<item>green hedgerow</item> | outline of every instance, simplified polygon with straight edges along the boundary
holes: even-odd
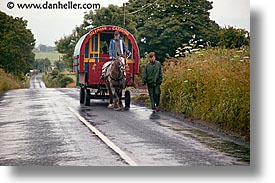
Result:
[[[241,50],[234,49],[230,49],[212,48],[214,49],[203,50],[196,54],[191,54],[178,60],[177,64],[171,66],[168,62],[164,63],[164,69],[161,100],[162,100],[162,106],[168,110],[178,113],[184,113],[187,117],[205,120],[217,124],[226,129],[229,129],[240,134],[246,138],[249,138],[250,126],[250,75],[249,71],[250,69],[249,48]]]

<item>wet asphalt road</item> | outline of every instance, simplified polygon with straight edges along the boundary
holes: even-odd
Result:
[[[91,106],[84,106],[79,103],[79,89],[58,89],[46,88],[44,83],[42,82],[41,75],[32,76],[30,83],[30,89],[13,90],[3,93],[0,97],[0,165],[38,165],[49,166],[53,165],[68,166],[128,166],[124,159],[122,158],[84,125],[80,121],[78,117],[69,110],[70,107],[96,128],[140,166],[186,166],[205,165],[209,166],[216,165],[250,165],[250,156],[249,145],[215,133],[207,132],[189,125],[183,121],[170,117],[162,113],[152,114],[150,110],[146,108],[132,105],[130,111],[114,111],[106,108],[108,101],[96,100],[91,100]]]

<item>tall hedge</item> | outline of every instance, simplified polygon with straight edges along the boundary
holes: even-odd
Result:
[[[166,63],[164,67],[164,77],[162,87],[162,94],[161,98],[162,102],[162,106],[168,110],[178,113],[184,113],[187,117],[209,121],[220,126],[225,129],[229,129],[249,139],[250,123],[250,67],[249,48],[245,50],[225,49],[216,48],[214,49],[206,50],[199,53],[190,55],[184,58],[181,58],[177,64],[172,66],[171,64]]]

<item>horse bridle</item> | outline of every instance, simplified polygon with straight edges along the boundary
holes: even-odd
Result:
[[[114,78],[112,75],[112,73],[110,73],[110,78],[114,81],[119,81],[123,79],[124,79],[124,74],[120,75],[122,76],[118,78]],[[118,69],[123,73],[123,69],[124,65],[120,60],[119,63]]]

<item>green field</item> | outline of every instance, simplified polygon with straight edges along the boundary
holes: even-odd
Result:
[[[59,60],[59,58],[60,60],[62,56],[63,55],[57,52],[35,52],[35,59],[42,59],[47,58],[51,61],[52,65],[54,62]]]

